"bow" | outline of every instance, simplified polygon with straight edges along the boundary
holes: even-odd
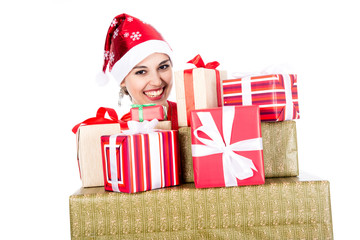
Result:
[[[158,120],[156,119],[152,119],[154,120],[148,121],[146,120],[142,122],[134,121],[127,121],[129,130],[124,130],[122,131],[123,133],[128,135],[133,134],[144,134],[148,133],[153,132],[156,130],[154,129],[158,123]]]
[[[201,56],[200,55],[199,53],[198,55],[197,55],[192,59],[187,62],[187,63],[191,63],[195,65],[198,68],[202,68],[213,69],[217,68],[220,64],[220,63],[216,61],[210,62],[206,64],[204,62]]]
[[[237,186],[237,179],[241,180],[249,178],[253,176],[253,170],[258,171],[251,160],[234,152],[237,151],[247,151],[262,150],[262,138],[254,138],[236,142],[231,144],[230,142],[235,112],[235,106],[226,106],[222,108],[223,112],[222,116],[223,130],[223,134],[224,140],[219,132],[210,112],[196,112],[202,125],[194,130],[194,136],[205,145],[197,144],[192,144],[192,153],[193,157],[200,157],[220,153],[222,153],[223,168],[225,184],[227,186]],[[204,132],[210,139],[203,138],[199,136],[198,132]]]
[[[96,117],[90,118],[74,126],[72,130],[73,133],[76,134],[79,127],[83,125],[89,125],[102,124],[115,123],[119,123],[121,122],[118,118],[117,114],[115,110],[111,108],[107,108],[101,107],[97,110]],[[105,116],[106,112],[107,112],[110,118],[110,119],[105,118]]]

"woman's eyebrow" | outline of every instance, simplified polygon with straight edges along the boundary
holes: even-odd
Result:
[[[144,68],[149,68],[146,66],[138,65],[140,66],[136,66],[132,68],[134,69],[138,69],[141,68],[139,69]],[[159,65],[165,64],[166,62],[170,61],[170,59],[166,59],[168,60],[165,60],[159,63]]]
[[[165,60],[159,63],[159,65],[165,64],[166,62],[170,61],[170,59],[166,59],[168,60]]]
[[[145,66],[137,66],[133,67],[133,69],[144,68],[148,68]]]

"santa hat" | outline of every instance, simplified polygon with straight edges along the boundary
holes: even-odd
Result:
[[[108,81],[106,74],[107,69],[119,84],[119,85],[127,75],[133,68],[135,66],[145,58],[153,53],[166,53],[171,59],[172,50],[168,44],[157,30],[150,25],[136,18],[126,14],[122,14],[115,17],[112,21],[107,33],[104,54],[104,63],[102,72],[97,77],[97,81],[99,85],[105,85]]]

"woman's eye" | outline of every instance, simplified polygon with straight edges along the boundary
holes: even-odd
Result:
[[[168,68],[170,66],[167,64],[163,64],[165,65],[162,65],[158,68],[161,69],[163,70]]]
[[[146,73],[146,71],[144,70],[138,70],[140,71],[136,71],[135,74],[137,75],[141,75]]]

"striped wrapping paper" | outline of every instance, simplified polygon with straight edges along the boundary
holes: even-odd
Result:
[[[178,147],[178,131],[170,130],[172,131],[157,131],[144,134],[139,134],[127,135],[123,134],[102,136],[101,140],[103,163],[104,182],[105,190],[110,191],[132,193],[178,185],[180,184],[180,161]]]
[[[279,121],[299,119],[298,91],[297,90],[297,75],[293,74],[272,74],[270,75],[254,76],[235,79],[222,80],[223,92],[223,100],[224,106],[237,105],[259,105],[261,121]]]

